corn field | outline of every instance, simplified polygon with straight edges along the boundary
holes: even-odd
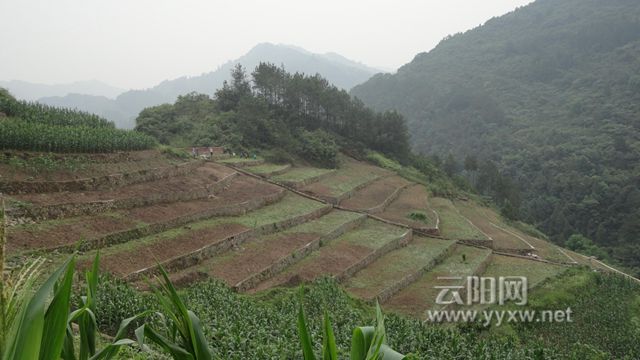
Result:
[[[0,98],[0,111],[4,112],[6,115],[19,118],[26,122],[50,125],[63,126],[78,126],[95,127],[116,128],[113,123],[97,115],[81,111],[64,108],[58,108],[33,102],[20,101],[10,98]]]
[[[52,125],[45,123],[30,122],[14,118],[0,119],[0,149],[27,150],[49,152],[76,152],[89,153],[142,150],[153,147],[156,143],[154,139],[144,134],[133,131],[116,129],[112,127],[94,127],[84,126]]]
[[[89,153],[142,150],[150,148],[156,145],[156,141],[151,137],[139,132],[116,129],[113,123],[99,116],[85,112],[70,109],[54,107],[37,103],[16,100],[5,89],[0,89],[0,112],[9,117],[0,117],[0,150],[24,150],[50,152],[76,152]]]

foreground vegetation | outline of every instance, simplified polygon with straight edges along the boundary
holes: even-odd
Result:
[[[0,113],[5,114],[0,119],[0,149],[23,150],[51,152],[71,152],[88,153],[141,150],[151,148],[156,145],[156,141],[151,137],[138,132],[116,129],[113,124],[95,115],[68,109],[63,109],[16,100],[4,90],[0,88]]]
[[[578,319],[573,323],[555,324],[526,324],[486,329],[474,324],[456,327],[431,325],[418,320],[387,313],[384,321],[390,347],[418,359],[440,358],[471,359],[602,359],[617,358],[636,359],[639,353],[638,297],[640,293],[638,285],[617,276],[594,273],[577,269],[550,282],[539,292],[535,291],[529,296],[534,308],[562,309],[571,306]],[[244,359],[303,358],[297,338],[298,328],[299,293],[295,289],[275,290],[257,297],[237,294],[222,283],[215,281],[207,281],[187,289],[183,294],[186,303],[201,319],[207,339],[221,357],[227,359]],[[359,324],[375,322],[375,310],[350,298],[333,280],[321,279],[305,288],[303,302],[310,335],[313,339],[322,339],[324,334],[325,309],[329,309],[339,358],[346,358],[350,352],[352,331]],[[117,327],[117,319],[127,313],[152,306],[153,297],[138,293],[120,281],[106,280],[102,285],[97,314],[103,328],[112,331]],[[618,312],[614,314],[608,305],[608,300],[619,298]],[[580,284],[568,293],[562,284]],[[314,344],[315,353],[322,354],[322,343],[318,342]],[[583,291],[589,291],[590,299],[579,300]]]

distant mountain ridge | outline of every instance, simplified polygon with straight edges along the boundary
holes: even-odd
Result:
[[[58,84],[43,84],[17,80],[10,81],[0,81],[0,87],[8,90],[16,97],[24,100],[35,101],[43,97],[60,96],[65,96],[69,94],[84,94],[94,96],[102,96],[108,98],[114,98],[127,90],[115,87],[97,80],[79,81],[70,83]]]
[[[140,111],[147,107],[167,103],[173,103],[177,97],[191,92],[195,92],[213,95],[216,90],[222,86],[223,81],[230,78],[230,70],[238,63],[242,64],[250,72],[261,62],[269,62],[278,65],[284,65],[288,72],[302,72],[308,74],[319,73],[331,83],[341,88],[348,90],[354,86],[365,81],[375,74],[381,71],[350,60],[338,54],[333,53],[323,54],[315,54],[295,46],[267,43],[263,43],[256,46],[243,56],[235,60],[225,63],[214,71],[195,76],[186,76],[171,80],[164,81],[154,87],[143,90],[133,90],[122,93],[112,100],[105,97],[95,96],[84,94],[72,94],[64,96],[42,97],[39,101],[46,104],[80,109],[101,115],[115,122],[119,128],[132,128],[135,124],[135,119]]]

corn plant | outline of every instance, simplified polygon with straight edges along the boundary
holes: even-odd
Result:
[[[352,339],[350,357],[351,360],[396,360],[405,359],[405,356],[391,349],[386,343],[386,333],[384,325],[384,319],[379,304],[376,303],[376,314],[377,322],[376,326],[358,327],[354,329]],[[303,291],[301,287],[297,324],[299,337],[303,353],[304,360],[316,360],[316,356],[314,352],[311,336],[307,326],[302,302],[303,298]],[[322,327],[323,333],[322,360],[338,360],[338,355],[335,337],[332,329],[328,313],[325,309]]]
[[[163,313],[157,314],[165,320],[165,332],[161,333],[148,324],[144,324],[134,331],[141,347],[146,349],[145,340],[153,342],[177,360],[211,360],[213,356],[208,346],[199,318],[190,310],[186,307],[169,278],[165,270],[160,268],[162,278],[158,287],[151,286]]]

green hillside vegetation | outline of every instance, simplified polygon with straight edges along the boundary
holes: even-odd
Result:
[[[81,153],[110,152],[122,150],[140,150],[152,148],[156,145],[156,141],[150,136],[137,132],[116,129],[114,124],[93,114],[67,109],[57,108],[39,104],[15,100],[5,89],[0,89],[0,111],[3,115],[0,119],[0,149],[9,150],[26,150],[48,152],[77,152]]]
[[[376,113],[365,107],[361,102],[353,100],[348,93],[330,84],[319,75],[309,76],[297,73],[291,74],[271,64],[261,63],[249,77],[240,65],[232,71],[232,80],[217,91],[213,99],[206,95],[195,93],[179,97],[175,104],[148,108],[141,112],[137,120],[136,129],[157,138],[161,143],[184,146],[224,146],[236,152],[243,152],[252,149],[270,150],[274,159],[284,161],[292,159],[292,154],[296,154],[310,162],[328,167],[336,167],[339,147],[361,151],[366,148],[379,151],[404,162],[408,161],[409,155],[408,137],[404,119],[395,112]]]
[[[395,74],[382,74],[351,90],[353,94],[378,111],[396,110],[407,118],[413,148],[419,152],[439,157],[448,173],[464,178],[481,193],[493,197],[505,210],[506,215],[535,224],[559,243],[564,243],[572,234],[579,233],[606,250],[605,254],[629,267],[640,269],[640,182],[640,122],[640,6],[633,0],[540,0],[465,33],[447,37],[433,51],[419,54]]]

